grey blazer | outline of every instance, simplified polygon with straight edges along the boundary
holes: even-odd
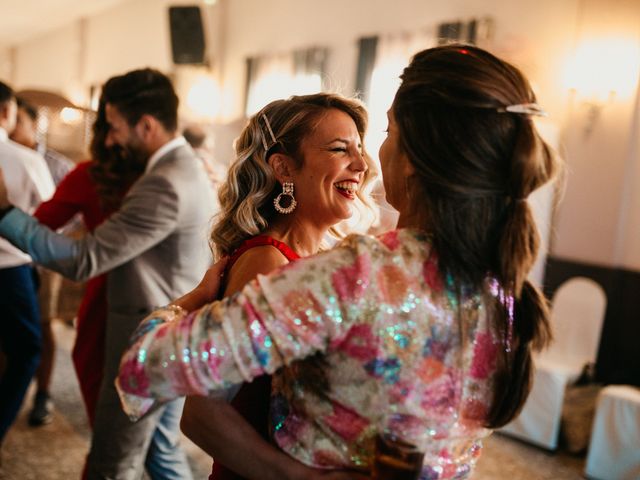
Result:
[[[0,234],[17,247],[31,255],[35,262],[74,280],[84,280],[108,271],[108,312],[140,318],[154,309],[182,295],[197,285],[211,261],[208,243],[209,230],[216,203],[213,188],[191,147],[181,146],[167,153],[131,187],[120,209],[90,234],[80,239],[72,239],[57,233],[41,224],[33,217],[16,208],[9,212],[0,222]]]
[[[38,223],[36,219],[15,208],[0,221],[0,235],[31,255],[35,262],[73,279],[83,280],[108,271],[107,301],[108,305],[106,330],[104,374],[98,402],[88,463],[88,478],[140,478],[149,443],[158,424],[167,412],[165,429],[172,429],[166,435],[177,439],[179,413],[182,407],[181,403],[169,404],[136,423],[131,423],[122,410],[113,382],[117,374],[122,353],[128,345],[130,336],[142,318],[157,306],[164,305],[187,292],[197,285],[211,261],[208,245],[209,226],[216,207],[213,189],[201,163],[189,146],[180,146],[161,157],[131,188],[120,209],[90,234],[81,239],[74,240],[57,233]],[[154,453],[177,461],[184,458],[176,441],[171,451]]]

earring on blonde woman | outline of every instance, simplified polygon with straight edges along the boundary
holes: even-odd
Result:
[[[285,214],[289,214],[296,208],[297,204],[293,194],[294,190],[294,184],[291,182],[284,182],[282,186],[283,190],[274,200],[274,206],[276,210],[280,213]],[[290,202],[287,207],[283,207],[280,203],[284,195],[290,197]]]

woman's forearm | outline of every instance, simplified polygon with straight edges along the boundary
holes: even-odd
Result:
[[[223,400],[204,397],[187,397],[181,423],[182,430],[189,438],[218,462],[242,476],[249,479],[271,480],[279,480],[308,478],[308,468],[290,457],[263,439],[247,421],[230,405]]]
[[[226,257],[217,262],[210,268],[208,269],[200,283],[191,291],[173,302],[172,304],[180,307],[189,312],[199,309],[204,305],[215,300],[218,296],[221,284],[221,279],[228,260]]]
[[[176,300],[172,302],[172,304],[180,307],[187,311],[187,312],[196,310],[204,305],[210,301],[207,297],[205,291],[198,287],[195,288],[195,289],[184,295]]]

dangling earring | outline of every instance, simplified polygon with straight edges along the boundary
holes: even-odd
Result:
[[[280,213],[284,214],[288,214],[292,212],[296,208],[297,204],[293,194],[294,190],[294,184],[291,182],[283,182],[283,190],[274,200],[274,206],[276,210]],[[280,203],[283,195],[290,197],[290,203],[288,207],[283,207]]]

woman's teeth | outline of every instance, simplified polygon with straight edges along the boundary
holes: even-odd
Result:
[[[344,191],[349,194],[355,194],[358,190],[358,183],[354,182],[346,181],[342,182],[339,182],[334,185],[340,190]]]

